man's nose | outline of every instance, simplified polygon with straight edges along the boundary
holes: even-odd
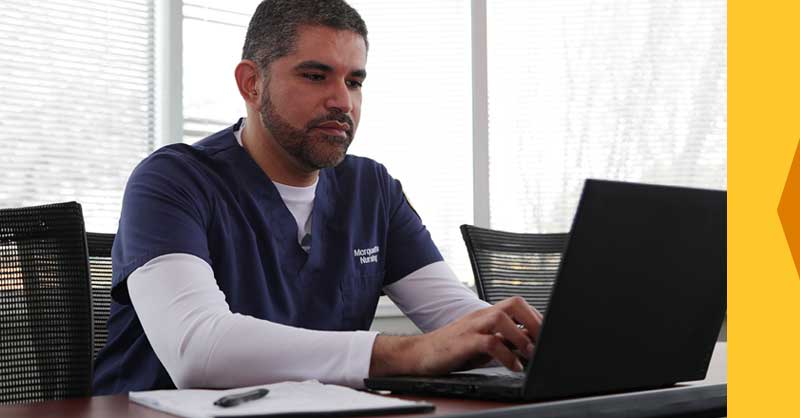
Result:
[[[349,114],[353,109],[352,93],[345,83],[344,81],[340,83],[336,83],[332,86],[326,101],[325,105],[328,110],[337,110],[342,113]]]

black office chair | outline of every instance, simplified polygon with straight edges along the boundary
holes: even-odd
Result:
[[[0,210],[0,403],[19,403],[90,395],[92,375],[92,316],[86,241],[81,207],[77,202],[41,206]]]
[[[94,340],[94,346],[93,357],[96,358],[97,353],[106,343],[108,336],[107,321],[110,313],[112,273],[111,250],[115,235],[110,233],[94,233],[88,232],[87,237],[91,282],[93,320]]]
[[[476,287],[480,298],[493,304],[511,296],[519,295],[543,314],[546,312],[552,286],[556,277],[561,259],[569,233],[532,234],[528,233],[514,233],[481,228],[463,224],[460,228],[466,245],[474,274]]]

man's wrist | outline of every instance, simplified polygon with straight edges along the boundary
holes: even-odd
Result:
[[[394,336],[378,335],[375,339],[373,346],[369,374],[370,377],[377,377],[397,375],[410,375],[417,374],[415,366],[419,359],[416,353],[420,340],[423,336]]]

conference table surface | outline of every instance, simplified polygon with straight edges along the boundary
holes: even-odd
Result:
[[[27,404],[7,405],[0,406],[0,417],[41,418],[56,417],[75,418],[79,417],[94,418],[118,417],[123,418],[175,418],[172,415],[130,402],[127,395],[114,395],[67,399]],[[586,407],[592,407],[592,403],[585,403],[585,407],[572,408],[570,413],[559,414],[559,410],[566,411],[570,409],[562,406],[570,402],[574,404],[576,400],[531,403],[527,404],[423,396],[391,395],[402,399],[427,401],[436,405],[436,409],[430,413],[393,415],[382,415],[382,417],[423,417],[468,415],[477,416],[489,415],[501,417],[528,416],[578,416],[603,415],[599,409],[590,414],[586,414]],[[676,393],[682,389],[691,388],[701,397],[715,395],[719,398],[721,390],[725,397],[727,377],[727,343],[718,343],[713,356],[706,379],[702,381],[686,383],[676,388],[647,391],[663,398],[663,394]],[[652,416],[648,412],[644,411],[644,416]]]

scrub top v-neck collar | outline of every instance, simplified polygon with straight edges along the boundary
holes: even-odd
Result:
[[[285,242],[293,242],[288,247],[287,261],[292,264],[291,268],[301,279],[305,279],[311,271],[319,271],[325,244],[326,226],[333,215],[335,204],[335,195],[330,189],[335,189],[335,178],[332,174],[331,169],[320,169],[311,216],[311,245],[310,252],[306,253],[297,240],[297,224],[273,182],[243,147],[239,145],[234,133],[243,124],[241,119],[237,124],[230,128],[226,140],[235,145],[234,156],[235,163],[241,167],[243,188],[253,190],[252,194],[264,203],[267,220],[280,235],[280,239]]]

